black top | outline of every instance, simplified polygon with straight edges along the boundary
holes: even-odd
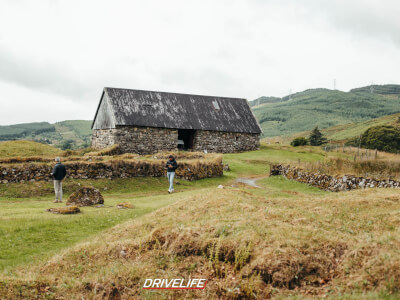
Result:
[[[66,167],[62,164],[60,163],[58,163],[54,166],[52,174],[54,179],[57,180],[63,180],[67,173],[66,171]]]
[[[175,171],[178,167],[177,163],[175,159],[171,160],[173,161],[169,160],[168,160],[166,164],[167,172],[175,172]]]
[[[246,99],[208,96],[175,93],[159,92],[112,88],[105,88],[104,91],[109,101],[116,126],[138,126],[181,129],[207,130],[218,131],[231,132],[252,133],[257,134],[261,133],[261,129],[255,117],[248,104]],[[104,96],[101,101],[104,101]]]

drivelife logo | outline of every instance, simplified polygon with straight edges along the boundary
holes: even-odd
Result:
[[[183,279],[146,279],[143,285],[143,289],[180,289],[184,290],[185,289],[198,289],[200,290],[205,288],[207,283],[207,279],[191,279],[187,280]]]

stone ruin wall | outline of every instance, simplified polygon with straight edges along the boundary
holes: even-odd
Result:
[[[122,126],[115,129],[94,130],[92,137],[92,147],[98,149],[102,149],[115,144],[119,145],[122,152],[144,154],[150,154],[165,151],[173,151],[177,150],[178,130],[172,129],[145,127]],[[260,141],[259,134],[239,133],[212,131],[195,131],[193,151],[202,151],[207,150],[208,152],[229,153],[257,150],[260,146]]]
[[[156,162],[143,160],[113,160],[105,162],[64,162],[67,169],[67,178],[82,179],[107,179],[122,178],[145,177],[161,177],[166,176],[165,164],[165,160]],[[9,165],[0,164],[0,183],[6,183],[44,181],[52,181],[51,173],[54,165],[53,163],[21,163]],[[222,176],[223,170],[222,158],[211,161],[183,162],[179,162],[179,167],[176,171],[176,177],[191,180]]]
[[[281,175],[289,179],[292,179],[297,181],[315,186],[323,190],[335,192],[364,188],[372,188],[376,187],[383,188],[400,188],[400,181],[389,180],[378,180],[370,178],[358,177],[353,175],[337,176],[333,176],[324,174],[307,172],[297,167],[288,165],[272,165],[270,171],[271,176]]]

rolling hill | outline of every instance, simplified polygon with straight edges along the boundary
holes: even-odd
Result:
[[[317,125],[322,129],[334,126],[365,121],[400,112],[400,85],[389,85],[379,86],[375,85],[356,89],[346,92],[336,90],[320,89],[312,89],[297,93],[283,98],[279,101],[270,97],[257,99],[250,102],[256,116],[264,132],[264,137],[287,136],[300,132],[310,130]],[[268,102],[262,103],[263,99]]]
[[[68,120],[51,124],[47,122],[28,123],[4,126],[0,126],[0,141],[19,140],[31,140],[45,144],[49,144],[60,147],[68,141],[71,149],[88,146],[90,141],[91,130],[90,126],[92,121],[80,120]]]
[[[354,138],[358,137],[365,132],[368,128],[376,126],[387,125],[398,127],[400,127],[400,113],[395,114],[369,120],[339,125],[334,126],[326,128],[321,131],[328,139],[335,143],[344,143]],[[297,137],[308,137],[311,131],[312,130],[308,130],[295,133],[289,136],[286,136],[279,139],[280,143],[290,143],[290,141]],[[278,138],[266,138],[267,141],[278,141]]]

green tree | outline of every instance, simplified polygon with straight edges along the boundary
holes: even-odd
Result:
[[[74,141],[70,139],[68,139],[64,141],[61,145],[61,149],[63,150],[67,150],[72,149],[74,145]]]
[[[319,130],[317,125],[312,131],[310,135],[308,140],[309,140],[310,145],[315,146],[319,146],[325,143],[326,143],[327,140],[321,132]]]
[[[397,152],[400,148],[400,129],[393,126],[387,126],[383,125],[381,126],[376,126],[372,127],[365,131],[362,137],[361,142],[361,146],[364,148],[373,149],[377,149],[381,151],[392,152]]]
[[[298,137],[294,139],[291,143],[291,145],[295,147],[299,146],[303,146],[308,145],[309,142],[308,141],[305,137]]]

